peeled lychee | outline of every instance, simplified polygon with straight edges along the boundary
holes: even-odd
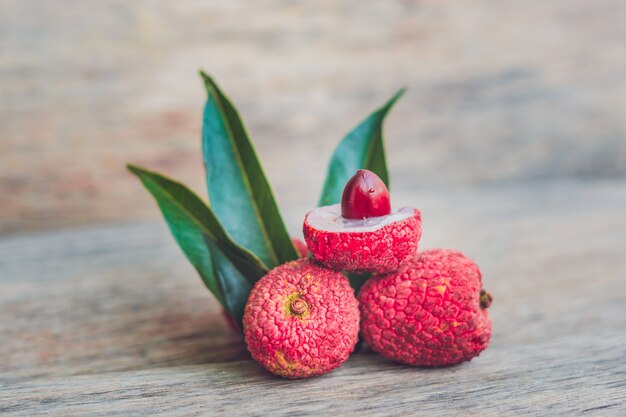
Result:
[[[306,243],[314,258],[319,262],[332,269],[354,272],[384,273],[395,271],[404,263],[412,258],[418,247],[418,242],[421,236],[421,213],[417,209],[406,207],[391,212],[388,193],[384,184],[373,172],[360,170],[348,182],[344,190],[342,204],[320,207],[308,213],[305,218],[303,229]]]
[[[373,277],[365,283],[359,294],[363,337],[373,350],[385,357],[401,363],[418,366],[444,366],[471,360],[487,347],[491,336],[491,321],[487,310],[492,300],[491,295],[482,289],[481,274],[474,262],[457,251],[439,249],[421,252],[410,262],[395,273]]]
[[[341,365],[354,349],[358,339],[360,314],[357,301],[347,279],[340,273],[320,266],[310,259],[300,259],[282,265],[272,270],[255,284],[250,294],[244,313],[243,323],[245,340],[252,357],[272,373],[288,378],[305,378],[326,373]]]

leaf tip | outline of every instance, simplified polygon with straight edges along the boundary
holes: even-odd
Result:
[[[127,163],[126,166],[127,170],[136,175],[138,175],[141,169],[137,166],[131,163]]]
[[[208,74],[208,73],[201,69],[200,68],[199,73],[199,74],[202,79],[204,83],[208,93],[211,94],[212,91],[217,90],[217,86],[212,76]]]
[[[382,108],[382,110],[386,112],[390,110],[393,105],[406,93],[407,89],[407,87],[402,87],[394,94]]]
[[[403,86],[396,92],[397,93],[393,96],[398,99],[404,95],[407,92],[408,88],[409,87]]]
[[[211,79],[211,76],[204,70],[199,68],[198,73],[203,80],[210,79]]]

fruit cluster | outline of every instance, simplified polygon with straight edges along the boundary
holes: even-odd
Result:
[[[365,342],[382,356],[404,364],[419,366],[444,366],[471,360],[487,347],[491,333],[491,323],[487,310],[492,297],[481,288],[481,273],[473,261],[456,251],[442,249],[417,252],[421,231],[421,213],[416,209],[407,207],[392,212],[388,190],[382,180],[371,171],[359,170],[348,182],[344,190],[341,204],[317,208],[306,215],[303,228],[306,243],[312,257],[289,262],[274,269],[256,283],[250,294],[245,310],[243,322],[245,339],[252,357],[272,373],[289,378],[303,378],[326,373],[341,365],[355,349],[360,331]],[[373,273],[358,292],[358,302],[348,280],[342,273]]]
[[[238,111],[209,75],[200,72],[208,94],[203,116],[202,145],[209,201],[205,202],[186,186],[161,174],[133,165],[127,165],[155,199],[176,241],[207,287],[223,307],[224,315],[233,328],[243,332],[252,357],[273,373],[289,378],[301,378],[323,374],[341,365],[355,349],[359,336],[374,350],[392,360],[416,366],[443,366],[470,360],[486,348],[491,334],[491,322],[486,310],[492,297],[482,289],[480,271],[474,263],[459,252],[447,250],[417,251],[421,233],[421,212],[409,207],[392,210],[388,189],[389,179],[383,143],[383,121],[394,104],[404,93],[403,89],[359,124],[342,139],[332,155],[318,207],[306,215],[303,228],[306,244],[289,236],[270,186]]]

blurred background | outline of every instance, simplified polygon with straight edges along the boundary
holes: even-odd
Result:
[[[166,1],[68,0],[49,2],[30,0],[0,0],[0,234],[157,219],[159,212],[138,181],[124,170],[129,160],[182,180],[206,196],[200,150],[201,112],[206,95],[197,72],[201,67],[213,75],[241,110],[291,230],[299,229],[303,213],[316,204],[330,154],[343,135],[402,86],[410,88],[387,120],[385,133],[392,184],[402,199],[419,206],[420,192],[437,187],[441,191],[479,186],[502,187],[521,182],[534,186],[546,181],[612,180],[626,177],[626,2],[621,0],[437,1],[433,0],[381,2],[339,1],[306,2],[273,0],[257,1]]]
[[[618,413],[624,400],[626,261],[626,0],[413,0],[393,1],[179,0],[0,0],[0,387],[0,413],[77,415],[204,414],[214,409],[227,415],[270,415],[278,395],[298,399],[280,406],[283,415],[301,415],[308,405],[319,414],[415,414],[416,408],[432,414],[481,415]],[[385,141],[391,177],[392,204],[419,207],[424,218],[420,248],[458,248],[480,264],[485,288],[494,294],[492,346],[470,365],[418,373],[386,363],[374,355],[356,355],[333,377],[292,385],[268,378],[261,368],[252,366],[239,334],[229,330],[220,308],[172,239],[151,196],[125,167],[130,161],[182,181],[206,198],[201,152],[201,120],[206,94],[197,70],[211,73],[242,114],[292,235],[299,235],[304,214],[317,204],[330,155],[342,136],[404,86],[409,88],[385,121]],[[315,408],[325,400],[331,409]]]

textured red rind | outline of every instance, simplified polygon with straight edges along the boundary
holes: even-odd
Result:
[[[308,255],[308,249],[305,243],[302,239],[296,237],[292,237],[291,239],[298,253],[300,258],[306,258]],[[231,330],[236,333],[240,333],[241,330],[237,322],[227,310],[222,309],[222,314],[228,325]]]
[[[414,215],[405,219],[397,221],[371,232],[331,232],[317,229],[311,226],[308,220],[312,212],[308,213],[305,218],[303,229],[305,240],[309,249],[316,260],[329,268],[337,270],[355,272],[389,273],[397,270],[414,256],[418,248],[418,243],[421,236],[421,212],[414,208]]]
[[[360,314],[357,301],[347,279],[341,273],[330,270],[318,265],[310,259],[300,259],[282,265],[274,269],[256,283],[251,292],[245,309],[243,321],[245,340],[252,357],[272,373],[288,378],[305,378],[326,373],[340,366],[354,349],[358,339]],[[294,314],[290,307],[295,297],[304,300],[308,309],[302,315]]]
[[[374,277],[366,282],[359,294],[363,337],[372,348],[383,356],[401,363],[418,366],[444,366],[471,360],[487,347],[491,336],[491,321],[487,310],[480,308],[481,273],[473,261],[456,251],[438,249],[421,252],[409,263],[395,273]]]

